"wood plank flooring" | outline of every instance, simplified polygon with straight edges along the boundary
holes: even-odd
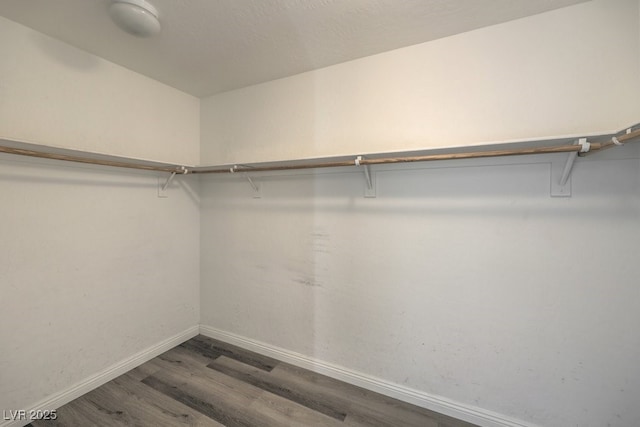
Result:
[[[32,427],[75,426],[217,426],[240,427],[316,426],[334,426],[353,427],[357,426],[474,427],[469,423],[458,420],[418,407],[215,340],[202,336],[197,336],[58,409],[58,419],[48,421],[33,421]]]

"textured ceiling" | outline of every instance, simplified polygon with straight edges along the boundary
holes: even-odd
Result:
[[[137,39],[123,32],[110,21],[106,10],[111,0],[1,0],[0,15],[179,89],[200,97],[279,78],[322,67],[523,17],[578,3],[585,0],[225,0],[150,0],[159,11],[162,29],[158,36],[148,39]]]

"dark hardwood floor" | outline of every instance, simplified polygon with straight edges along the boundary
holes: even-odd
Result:
[[[71,402],[58,409],[56,420],[32,422],[33,427],[72,426],[171,426],[181,425],[204,426],[260,426],[372,426],[469,427],[473,425],[351,385],[203,336],[198,336]]]

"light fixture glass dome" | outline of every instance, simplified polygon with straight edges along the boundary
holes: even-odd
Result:
[[[133,35],[140,37],[147,37],[152,36],[160,32],[161,27],[158,18],[158,12],[150,3],[144,0],[116,0],[109,5],[109,13],[113,21],[123,30]]]

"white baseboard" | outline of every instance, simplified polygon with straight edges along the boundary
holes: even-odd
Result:
[[[83,380],[60,392],[46,398],[28,408],[25,412],[28,414],[32,411],[56,409],[71,401],[146,362],[195,336],[199,334],[199,326],[194,326],[182,332],[135,354],[90,377]],[[22,427],[30,422],[27,420],[11,420],[0,423],[0,427]]]
[[[55,409],[71,401],[193,337],[198,333],[303,368],[397,399],[485,427],[537,427],[537,426],[490,411],[406,387],[301,354],[204,325],[192,327],[178,334],[152,346],[80,382],[33,405],[26,411],[48,410]],[[24,420],[0,422],[0,427],[22,427],[29,422]]]
[[[490,411],[461,403],[442,397],[409,388],[304,355],[214,328],[210,326],[200,325],[200,334],[212,338],[303,368],[394,398],[437,412],[485,427],[537,427],[531,424]]]

